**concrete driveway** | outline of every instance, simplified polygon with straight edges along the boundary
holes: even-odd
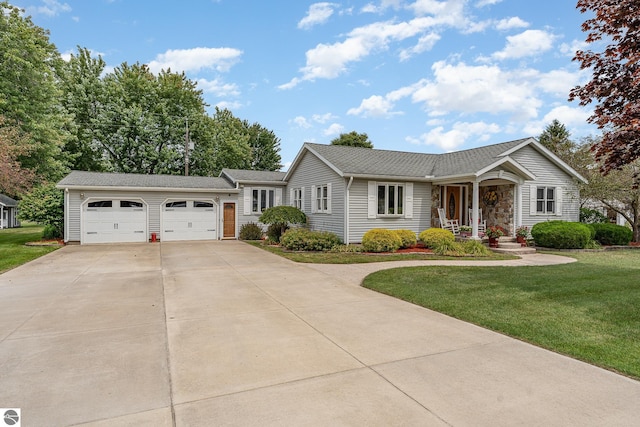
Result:
[[[23,426],[70,425],[114,426],[313,425],[435,425],[510,425],[637,425],[640,415],[640,383],[413,305],[363,289],[356,283],[365,270],[298,265],[238,241],[67,247],[0,276],[0,407],[21,407]]]

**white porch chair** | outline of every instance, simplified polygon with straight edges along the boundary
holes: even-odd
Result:
[[[438,208],[438,214],[441,228],[451,231],[455,235],[459,235],[460,231],[459,224],[457,219],[447,219],[444,208]]]
[[[481,233],[485,233],[486,231],[486,220],[483,219],[482,209],[478,209],[478,232]],[[472,227],[473,221],[473,212],[472,208],[469,208],[468,218],[469,220],[469,225],[471,225]]]

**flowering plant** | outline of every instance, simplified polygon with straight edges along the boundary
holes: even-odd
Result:
[[[525,238],[528,237],[529,233],[528,227],[524,226],[523,226],[516,228],[516,236]]]
[[[492,238],[498,238],[504,235],[505,235],[505,231],[502,227],[498,226],[491,226],[487,228],[486,233],[485,233],[487,237]]]
[[[472,231],[472,227],[467,225],[461,225],[460,227],[460,231],[463,232],[470,232]]]

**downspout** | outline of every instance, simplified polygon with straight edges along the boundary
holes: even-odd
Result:
[[[64,196],[64,242],[68,244],[69,238],[68,239],[69,228],[69,189],[65,187]]]
[[[345,244],[348,245],[349,243],[349,237],[350,233],[349,226],[350,220],[349,222],[350,211],[349,207],[350,201],[350,188],[353,182],[354,178],[355,177],[351,176],[348,183],[346,188],[345,203]]]

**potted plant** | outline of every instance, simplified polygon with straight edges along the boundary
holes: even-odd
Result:
[[[460,228],[460,235],[463,237],[467,237],[471,236],[472,231],[472,227],[467,225],[461,225]]]
[[[527,246],[527,240],[526,240],[529,234],[529,228],[525,226],[521,226],[516,229],[516,238],[517,242],[521,244],[522,247]]]
[[[489,239],[489,246],[494,248],[498,247],[498,240],[501,236],[505,235],[505,232],[503,228],[499,226],[491,226],[489,227],[488,227],[485,234]]]

